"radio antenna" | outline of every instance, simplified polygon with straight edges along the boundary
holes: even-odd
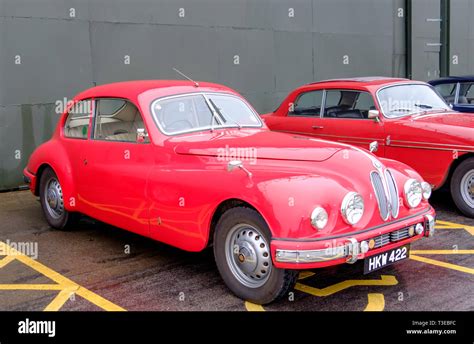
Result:
[[[173,67],[172,69],[186,79],[192,82],[193,82],[195,87],[199,87],[199,83],[195,81],[186,75],[176,68]]]

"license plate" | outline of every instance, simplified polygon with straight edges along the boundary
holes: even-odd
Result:
[[[393,249],[389,250],[373,256],[369,257],[364,260],[364,274],[366,274],[375,271],[392,264],[405,259],[409,258],[409,251],[410,245],[406,245]]]

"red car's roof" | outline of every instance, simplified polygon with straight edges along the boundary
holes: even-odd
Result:
[[[197,88],[193,82],[185,80],[137,80],[135,81],[128,81],[105,84],[93,87],[86,90],[77,95],[75,99],[81,99],[97,97],[113,97],[135,99],[141,94],[146,91],[154,89],[159,90],[160,96],[165,96],[183,93],[204,91],[211,92],[221,91],[226,92],[235,93],[235,91],[225,86],[218,84],[198,81],[199,86]]]
[[[310,83],[310,85],[318,84],[323,83],[339,83],[337,82],[346,83],[355,83],[361,86],[372,86],[381,85],[389,83],[399,82],[406,81],[411,81],[411,80],[403,78],[382,77],[378,76],[371,76],[369,77],[357,77],[353,78],[333,79],[324,80],[316,82]]]

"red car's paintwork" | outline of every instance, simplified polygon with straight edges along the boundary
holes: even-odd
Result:
[[[95,87],[78,95],[74,101],[104,97],[124,98],[135,104],[141,113],[150,138],[150,144],[94,140],[89,136],[87,140],[68,138],[62,134],[68,111],[62,115],[52,139],[38,147],[30,159],[24,174],[31,180],[31,192],[38,194],[37,180],[45,166],[50,166],[55,172],[62,186],[66,210],[83,213],[99,220],[189,251],[201,251],[208,245],[212,232],[213,218],[221,205],[230,200],[239,200],[255,208],[267,222],[272,234],[272,254],[279,248],[318,248],[325,247],[350,236],[360,240],[425,221],[423,215],[435,213],[426,200],[414,209],[410,209],[402,203],[399,217],[385,222],[381,219],[369,175],[374,168],[374,156],[366,151],[328,141],[290,134],[272,132],[264,125],[260,128],[224,128],[167,136],[156,125],[149,109],[153,100],[170,95],[200,92],[218,92],[241,96],[225,86],[202,82],[198,88],[186,81],[138,81],[119,83]],[[257,163],[244,162],[246,168],[252,172],[251,178],[242,171],[227,172],[227,162],[218,157],[218,150],[225,146],[254,149],[258,152]],[[365,199],[365,215],[357,225],[351,226],[345,223],[340,215],[341,201],[349,191],[358,191]],[[382,163],[393,171],[400,191],[408,178],[422,179],[416,172],[404,164],[392,160],[380,159]],[[311,226],[309,217],[316,205],[325,207],[329,213],[329,222],[325,230],[317,231]],[[276,267],[305,268],[324,266],[328,263],[297,264],[279,263],[273,260]],[[383,250],[419,239],[419,235],[383,248]],[[381,250],[372,250],[367,255],[373,254]]]
[[[437,189],[443,186],[447,180],[453,166],[457,166],[463,160],[474,155],[474,118],[471,114],[454,112],[426,111],[418,114],[395,119],[391,119],[382,115],[382,110],[376,96],[377,91],[386,86],[401,84],[429,84],[405,79],[385,78],[359,78],[322,81],[302,86],[291,92],[275,112],[261,116],[271,130],[286,132],[297,133],[355,145],[368,149],[370,143],[377,140],[380,149],[376,152],[377,156],[400,161],[412,167],[421,174],[423,178]],[[371,120],[367,120],[340,118],[331,118],[287,116],[290,105],[294,103],[300,94],[310,91],[329,89],[367,91],[373,96],[376,108],[381,114],[379,123]]]

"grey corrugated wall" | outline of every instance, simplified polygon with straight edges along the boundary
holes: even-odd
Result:
[[[179,78],[171,69],[175,66],[196,79],[224,83],[242,92],[260,113],[273,110],[289,90],[301,84],[320,79],[367,75],[405,76],[405,17],[399,13],[404,7],[404,0],[135,0],[0,0],[0,190],[22,185],[21,173],[33,148],[49,138],[58,118],[54,111],[54,103],[64,97],[71,98],[75,93],[93,85],[122,80]]]

